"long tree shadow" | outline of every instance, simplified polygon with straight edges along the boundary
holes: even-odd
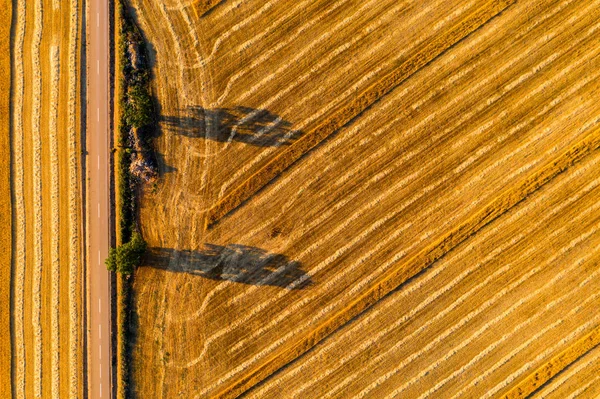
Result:
[[[286,255],[271,253],[259,248],[237,244],[230,244],[226,246],[211,244],[205,244],[204,249],[195,251],[189,250],[176,250],[168,248],[149,248],[146,264],[151,267],[177,272],[187,273],[215,280],[226,280],[244,284],[277,286],[288,289],[304,289],[312,284],[310,276],[303,271],[300,262],[290,260]]]
[[[180,116],[161,116],[161,122],[166,131],[192,138],[200,138],[223,142],[229,142],[236,141],[251,145],[263,147],[289,145],[303,134],[300,130],[292,130],[292,123],[283,119],[267,110],[259,110],[252,108],[240,106],[229,108],[206,109],[199,106],[192,106],[185,109]]]

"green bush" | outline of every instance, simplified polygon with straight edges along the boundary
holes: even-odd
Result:
[[[146,249],[146,243],[138,232],[134,232],[130,241],[115,248],[110,248],[109,255],[105,262],[108,270],[127,275],[132,274],[136,266],[140,264],[142,255]]]
[[[153,121],[153,104],[147,88],[140,84],[128,86],[127,95],[127,100],[124,111],[125,113],[125,118],[127,125],[135,128],[139,128],[151,124]]]

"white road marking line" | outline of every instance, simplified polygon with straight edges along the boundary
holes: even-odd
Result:
[[[99,266],[101,262],[101,253],[99,249],[98,251],[98,262]]]
[[[97,27],[99,27],[99,22],[100,18],[99,13],[97,13]]]
[[[98,154],[97,163],[97,168],[100,169],[100,157]]]
[[[98,106],[97,111],[97,120],[99,123],[100,117],[100,111]]]
[[[99,60],[97,60],[97,74],[99,74]]]
[[[100,367],[99,370],[99,380],[103,379],[102,378],[102,367]]]
[[[101,324],[99,324],[99,337],[100,341],[102,337],[102,331]]]
[[[102,385],[100,382],[100,391],[99,396],[102,397]]]
[[[100,218],[100,203],[98,203],[98,218]]]
[[[98,302],[98,306],[99,304],[98,309],[99,309],[98,312],[101,313],[101,301],[99,297]]]
[[[99,345],[99,360],[103,359],[102,358],[102,345]]]

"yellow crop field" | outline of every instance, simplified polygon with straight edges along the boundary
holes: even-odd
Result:
[[[83,337],[82,222],[81,102],[80,97],[81,80],[82,6],[81,1],[31,0],[13,1],[12,33],[11,47],[5,53],[12,54],[11,68],[2,68],[12,75],[10,145],[1,149],[9,149],[12,160],[11,180],[13,217],[12,304],[10,313],[12,320],[12,382],[13,397],[83,397]]]
[[[0,247],[3,251],[0,255],[0,336],[5,337],[10,337],[10,313],[11,261],[12,254],[10,250],[12,237],[11,229],[12,223],[10,184],[10,112],[11,60],[10,55],[12,6],[9,2],[0,11],[0,127]],[[7,398],[11,397],[11,339],[4,338],[0,344],[0,397]]]
[[[563,377],[568,382],[555,392],[598,389],[599,380],[586,386],[573,367],[592,375],[600,322],[598,287],[599,236],[600,96],[600,0],[382,1],[238,1],[130,0],[131,10],[148,43],[159,125],[155,141],[161,177],[157,185],[140,195],[140,223],[150,250],[134,277],[135,347],[132,360],[133,385],[139,397],[353,398],[410,398],[515,397],[541,394]]]
[[[533,396],[535,398],[553,398],[578,397],[597,397],[600,393],[600,346],[598,346],[583,356],[567,370],[544,387]]]

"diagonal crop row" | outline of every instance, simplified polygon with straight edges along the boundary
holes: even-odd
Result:
[[[529,176],[518,186],[505,192],[474,215],[417,255],[403,263],[393,266],[387,274],[381,277],[364,293],[316,329],[294,346],[265,360],[262,364],[223,389],[217,396],[221,398],[235,397],[266,378],[284,365],[303,354],[346,323],[369,308],[409,279],[443,257],[454,248],[531,195],[573,165],[600,148],[600,128],[596,128],[589,135],[560,156]]]
[[[582,356],[600,344],[600,326],[596,326],[593,330],[531,373],[524,378],[506,393],[503,398],[508,399],[525,398],[529,396],[548,381]]]
[[[333,133],[346,125],[411,76],[451,47],[466,37],[513,3],[516,0],[496,0],[488,2],[463,20],[451,28],[448,33],[434,39],[422,49],[406,60],[400,62],[397,68],[377,82],[372,85],[351,101],[341,107],[323,122],[300,138],[279,155],[271,160],[263,167],[224,197],[208,210],[206,217],[207,226],[213,225],[261,189],[304,155]]]

